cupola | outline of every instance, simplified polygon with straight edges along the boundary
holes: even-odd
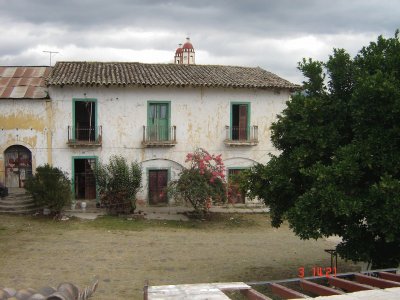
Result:
[[[191,42],[189,36],[188,38],[187,36],[186,41],[183,45],[183,47],[180,43],[179,46],[176,50],[175,55],[175,64],[195,64],[195,53],[194,48]]]

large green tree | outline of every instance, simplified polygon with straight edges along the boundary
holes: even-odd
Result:
[[[400,47],[398,30],[393,38],[378,37],[376,41],[361,49],[354,59],[343,49],[335,49],[327,62],[304,60],[298,66],[306,78],[303,91],[295,94],[287,103],[287,107],[272,126],[272,142],[281,153],[276,156],[272,155],[268,164],[255,166],[248,174],[247,186],[251,195],[260,197],[270,206],[273,225],[277,227],[286,219],[297,235],[304,239],[317,238],[338,235],[344,240],[336,247],[340,256],[350,260],[372,262],[373,267],[396,267],[400,261]]]

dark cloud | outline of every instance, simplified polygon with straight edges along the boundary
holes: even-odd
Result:
[[[43,0],[36,1],[26,0],[18,0],[14,1],[0,0],[1,8],[0,15],[8,17],[17,22],[27,22],[35,24],[62,24],[74,28],[102,28],[116,26],[125,26],[155,29],[166,26],[172,30],[182,29],[192,31],[206,30],[218,28],[220,31],[233,30],[237,32],[255,32],[259,34],[273,35],[309,33],[320,34],[341,31],[351,31],[356,32],[373,31],[398,26],[398,17],[400,13],[400,6],[397,1],[368,1],[358,0],[350,1],[346,0],[330,1],[305,0],[301,1],[286,0],[212,1],[150,1],[146,0],[138,1],[120,0],[116,1],[100,0],[73,0],[65,1]]]
[[[0,49],[0,65],[9,62],[25,64],[27,59],[40,60],[31,50],[38,52],[44,47],[63,49],[76,47],[82,50],[108,48],[132,51],[150,49],[161,51],[171,51],[171,57],[178,43],[183,42],[186,35],[190,35],[197,49],[207,53],[209,61],[203,61],[198,57],[197,62],[226,62],[239,65],[256,65],[272,70],[283,76],[293,77],[297,75],[296,64],[302,57],[314,56],[323,57],[334,47],[349,47],[353,51],[361,48],[368,38],[382,34],[392,36],[397,26],[400,13],[400,6],[397,1],[385,0],[378,1],[374,0],[339,0],[335,1],[319,0],[250,0],[244,1],[226,0],[178,1],[148,0],[137,1],[131,0],[70,0],[66,1],[46,0],[0,0],[0,34],[2,43]],[[315,37],[316,41],[310,44],[298,44],[307,37]],[[64,59],[73,55],[64,51]]]

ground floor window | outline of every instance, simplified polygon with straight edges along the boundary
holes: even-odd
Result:
[[[5,183],[6,187],[15,188],[23,188],[25,184],[25,180],[32,175],[32,156],[31,151],[27,148],[23,146],[19,145],[13,145],[6,149],[4,153],[5,161]]]
[[[230,201],[235,204],[238,203],[244,204],[245,202],[245,195],[244,193],[239,191],[239,187],[238,186],[235,182],[235,177],[243,171],[246,169],[240,168],[229,168],[228,171],[228,182],[232,189],[233,189],[238,192],[239,192],[239,195],[235,193],[231,196]]]
[[[94,172],[96,165],[96,158],[73,158],[73,168],[74,172],[73,176],[74,180],[74,193],[75,199],[96,199],[96,183],[95,179]]]
[[[162,170],[148,170],[148,188],[149,204],[153,205],[162,204],[167,204],[168,202],[167,188],[168,182],[168,172],[167,168]]]

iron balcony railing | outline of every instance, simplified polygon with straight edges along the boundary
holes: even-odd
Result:
[[[102,126],[90,127],[82,127],[68,126],[68,144],[73,145],[87,145],[100,146],[102,142]]]
[[[256,145],[258,142],[258,126],[253,125],[255,126],[248,126],[244,127],[236,126],[226,126],[226,137],[225,142],[229,144],[237,144],[252,145]]]
[[[143,139],[142,143],[147,146],[172,146],[177,143],[176,138],[176,126],[165,126],[156,125],[152,126],[143,126]]]

